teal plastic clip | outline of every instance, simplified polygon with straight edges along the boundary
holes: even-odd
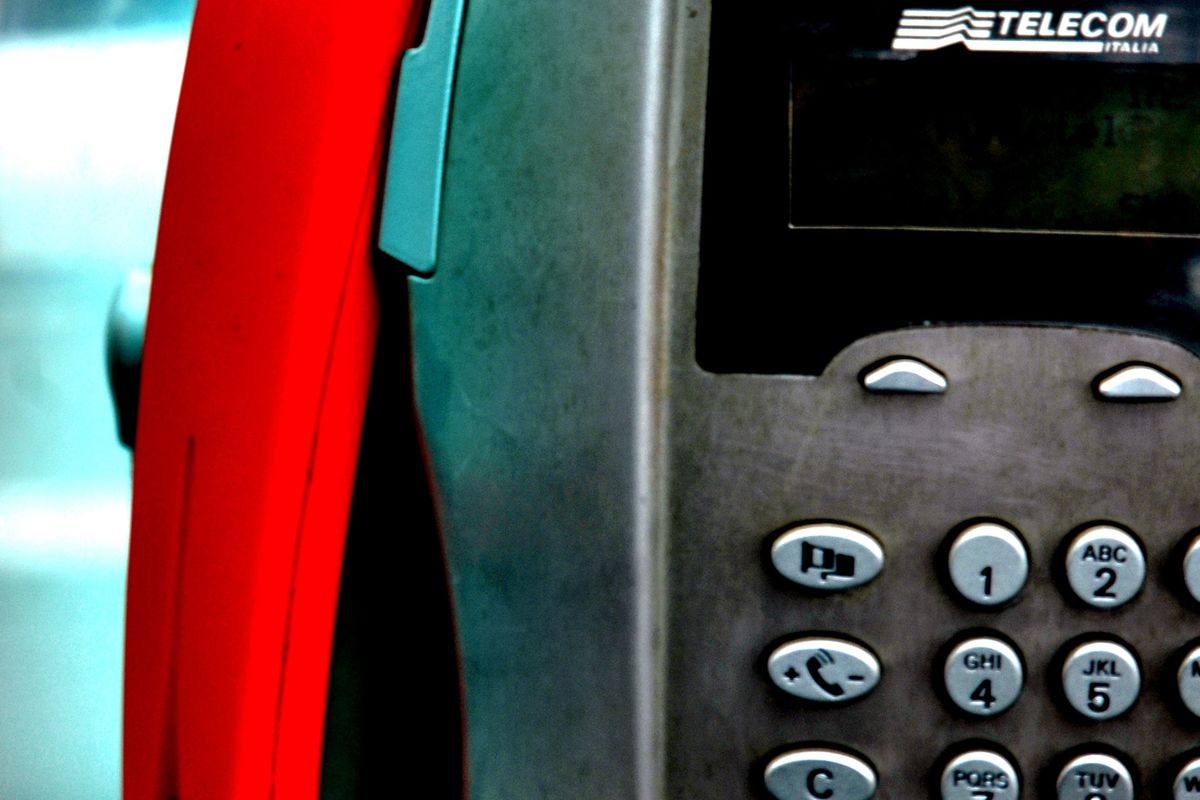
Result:
[[[437,242],[451,102],[466,0],[432,0],[423,43],[405,54],[402,60],[386,174],[380,233],[380,248],[421,274],[431,274],[437,261]]]

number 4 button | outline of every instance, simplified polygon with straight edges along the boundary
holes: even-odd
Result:
[[[1071,538],[1065,549],[1065,569],[1068,582],[1074,594],[1085,603],[1096,608],[1114,608],[1131,600],[1140,590],[1144,581],[1146,569],[1145,557],[1141,546],[1131,533],[1110,523],[1091,525],[1081,530]]]
[[[979,635],[961,640],[948,651],[943,669],[944,684],[947,696],[961,710],[974,716],[995,716],[1014,704],[1022,691],[1024,673],[1023,662],[1015,647],[997,635]]]

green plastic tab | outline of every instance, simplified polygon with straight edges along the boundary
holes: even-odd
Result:
[[[405,54],[402,60],[386,175],[380,234],[380,248],[422,274],[432,273],[436,262],[438,230],[450,107],[466,0],[432,0],[423,43]]]

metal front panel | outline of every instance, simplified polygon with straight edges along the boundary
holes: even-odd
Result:
[[[817,377],[715,374],[698,367],[695,352],[710,4],[472,0],[467,15],[453,114],[437,272],[412,284],[417,391],[450,562],[466,685],[470,794],[478,798],[527,797],[762,798],[764,761],[786,744],[836,742],[867,755],[879,772],[879,798],[927,797],[938,757],[952,744],[982,737],[1011,751],[1030,797],[1045,797],[1054,755],[1088,741],[1108,742],[1129,754],[1147,786],[1168,759],[1191,747],[1197,728],[1169,706],[1167,657],[1200,631],[1195,610],[1170,581],[1174,546],[1200,521],[1200,503],[1188,481],[1200,465],[1196,357],[1168,341],[1114,331],[1039,327],[932,327],[882,333],[854,342]],[[775,575],[767,552],[773,533],[804,520],[840,520],[869,530],[884,546],[886,566],[872,583],[840,595],[809,595]],[[879,686],[861,701],[827,709],[804,704],[774,688],[762,662],[781,636],[837,632],[868,644],[883,666]],[[1068,639],[1090,631],[1117,634],[1136,649],[1146,675],[1139,703],[1119,720],[1091,723],[1072,716],[1053,692],[1052,660]],[[957,600],[938,569],[938,550],[956,525],[989,516],[1015,526],[1029,546],[1029,579],[1016,604],[986,610]],[[1056,548],[1073,528],[1098,519],[1128,525],[1145,545],[1149,569],[1143,592],[1122,608],[1101,611],[1076,602],[1052,568]],[[967,718],[938,694],[939,652],[956,634],[993,627],[1024,653],[1026,686],[1013,707],[992,718]],[[1154,362],[1182,380],[1183,398],[1163,404],[1103,404],[1090,391],[1095,375],[1127,359]],[[950,388],[938,396],[872,396],[858,384],[859,370],[891,355],[912,355],[945,373]],[[821,297],[801,297],[794,314],[822,314]],[[804,269],[830,268],[815,257]]]
[[[451,124],[438,260],[433,278],[411,282],[417,400],[431,463],[451,574],[465,682],[469,796],[476,798],[602,798],[650,796],[656,786],[651,647],[653,605],[651,519],[664,498],[652,488],[652,359],[646,351],[659,324],[647,322],[658,301],[645,287],[661,268],[647,242],[647,225],[659,200],[646,153],[658,146],[648,117],[660,113],[646,100],[658,92],[662,4],[627,0],[592,2],[470,0],[466,15]]]
[[[1005,326],[918,327],[862,338],[842,350],[818,377],[710,373],[698,368],[695,357],[702,160],[707,70],[705,32],[682,26],[680,69],[669,252],[672,268],[668,492],[670,506],[667,646],[666,795],[677,798],[766,797],[762,768],[784,746],[816,741],[841,744],[868,757],[879,771],[879,799],[935,796],[939,758],[950,746],[975,739],[990,740],[1011,752],[1023,774],[1026,797],[1052,798],[1058,755],[1087,742],[1106,743],[1128,754],[1144,797],[1172,759],[1196,745],[1199,724],[1178,711],[1172,654],[1200,632],[1200,615],[1176,580],[1183,560],[1176,547],[1200,521],[1200,500],[1191,486],[1200,464],[1200,402],[1195,395],[1200,366],[1194,354],[1165,340],[1111,330]],[[861,527],[881,540],[887,559],[880,577],[864,587],[825,596],[810,594],[776,574],[767,551],[777,532],[805,520],[836,520]],[[872,694],[851,704],[818,708],[777,690],[765,672],[766,656],[783,638],[814,631],[843,634],[870,646],[882,662],[883,678]],[[1029,579],[1015,604],[986,610],[959,599],[940,570],[940,550],[948,535],[966,520],[994,517],[1018,528],[1030,548]],[[1137,651],[1144,673],[1140,699],[1130,713],[1108,722],[1087,722],[1066,708],[1057,689],[1055,657],[1069,640],[1088,631],[1118,635]],[[1112,611],[1085,607],[1054,568],[1058,546],[1074,528],[1101,519],[1132,528],[1144,545],[1148,561],[1146,585],[1130,603]],[[1013,707],[994,717],[967,717],[940,693],[943,648],[961,633],[980,627],[994,629],[1013,640],[1025,657],[1025,688]],[[1129,359],[1153,362],[1182,379],[1183,398],[1164,404],[1105,404],[1091,394],[1093,377]],[[869,395],[858,382],[861,369],[900,354],[935,365],[950,381],[943,396]],[[778,268],[805,270],[854,269],[833,250],[817,248]],[[788,315],[824,317],[823,298],[798,292],[775,328],[786,331]],[[765,250],[748,244],[746,259],[761,258]],[[1119,265],[1098,263],[1096,280]]]
[[[679,365],[673,417],[670,665],[669,784],[674,797],[753,795],[762,756],[781,745],[815,739],[840,743],[868,755],[880,771],[879,798],[921,797],[929,771],[946,747],[979,736],[1011,749],[1029,780],[1059,752],[1095,739],[1126,750],[1148,777],[1195,742],[1195,729],[1169,710],[1170,655],[1200,631],[1195,611],[1170,581],[1175,546],[1200,520],[1200,500],[1189,486],[1200,465],[1199,408],[1191,398],[1164,405],[1115,405],[1092,399],[1091,376],[1112,364],[1138,356],[1165,365],[1193,386],[1200,375],[1196,357],[1167,342],[1112,332],[1017,328],[962,328],[896,332],[861,341],[840,355],[819,379],[710,375]],[[806,708],[776,690],[762,673],[762,655],[778,637],[813,630],[841,632],[867,642],[883,661],[883,678],[874,693],[850,707]],[[775,576],[762,551],[773,533],[789,523],[814,518],[842,519],[869,530],[882,541],[887,561],[880,578],[865,587],[829,597],[807,595]],[[939,576],[938,551],[948,533],[962,521],[980,516],[999,517],[1021,530],[1030,547],[1031,575],[1017,603],[997,610],[967,608]],[[1140,700],[1129,715],[1092,724],[1073,717],[1055,698],[1053,657],[1070,638],[1089,632],[1115,633],[1134,646],[1146,672]],[[1149,575],[1140,596],[1116,611],[1082,607],[1051,567],[1060,542],[1073,528],[1093,520],[1118,520],[1140,534],[1149,558]],[[940,650],[958,634],[974,627],[991,627],[1010,637],[1023,652],[1028,672],[1024,691],[1012,709],[992,719],[967,719],[939,696]],[[872,396],[861,390],[856,376],[863,365],[895,352],[914,353],[944,368],[952,383],[946,395],[933,397]]]

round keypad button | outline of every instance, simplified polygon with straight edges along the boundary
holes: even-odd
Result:
[[[1180,699],[1185,707],[1193,714],[1200,718],[1200,645],[1189,650],[1184,656],[1177,670],[1177,685]]]
[[[953,703],[964,712],[979,716],[995,716],[1015,704],[1023,688],[1023,669],[1021,659],[1013,647],[998,638],[981,636],[964,640],[951,649],[945,661],[943,673],[946,692]]]
[[[1183,766],[1175,778],[1173,785],[1173,800],[1200,800],[1200,759],[1193,759]]]
[[[973,750],[961,754],[950,761],[943,771],[940,784],[942,800],[977,800],[983,796],[992,800],[1017,800],[1020,793],[1018,774],[1013,764],[1004,756],[988,750]]]
[[[1076,534],[1066,548],[1065,566],[1068,582],[1074,594],[1087,604],[1099,608],[1113,608],[1128,602],[1140,591],[1145,577],[1146,565],[1142,547],[1129,532],[1111,525],[1102,524],[1092,526]]]
[[[1138,698],[1141,682],[1140,670],[1134,654],[1125,646],[1112,641],[1101,640],[1082,643],[1071,649],[1064,661],[1062,671],[1062,685],[1064,694],[1071,707],[1081,715],[1094,720],[1106,720],[1119,716],[1130,708]]]
[[[1061,770],[1056,783],[1058,800],[1133,800],[1134,794],[1133,780],[1129,769],[1118,759],[1105,754],[1089,753],[1074,758]]]
[[[1029,556],[1024,542],[1014,529],[1000,523],[982,522],[967,527],[955,534],[948,551],[948,571],[955,589],[966,599],[979,605],[998,605],[1009,601],[1021,591],[1029,573]]]
[[[1183,561],[1183,574],[1185,586],[1193,599],[1200,602],[1200,534],[1197,534],[1186,549]]]

